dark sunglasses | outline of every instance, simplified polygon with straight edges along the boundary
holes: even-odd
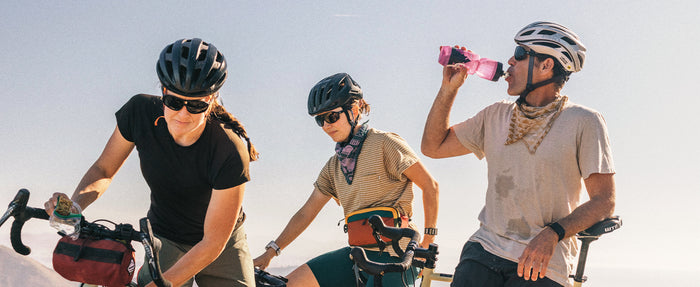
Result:
[[[324,122],[331,124],[335,123],[336,122],[340,119],[341,115],[344,111],[345,110],[340,110],[342,111],[335,111],[315,116],[315,120],[317,124],[321,127],[325,126],[324,125]]]
[[[199,100],[184,100],[169,94],[163,94],[163,102],[165,106],[174,111],[178,111],[182,109],[183,106],[186,106],[187,111],[192,114],[198,114],[206,111],[209,106],[209,103]]]
[[[522,46],[516,46],[514,54],[514,58],[516,61],[520,61],[526,59],[528,55],[535,55],[537,54],[533,51],[532,50],[530,51],[525,50]]]

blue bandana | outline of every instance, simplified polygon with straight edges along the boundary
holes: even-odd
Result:
[[[341,169],[348,184],[352,184],[356,163],[364,141],[368,131],[368,125],[364,123],[350,141],[346,143],[337,143],[335,149],[338,158],[340,163]]]

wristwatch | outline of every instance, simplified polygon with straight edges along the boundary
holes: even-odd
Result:
[[[274,240],[272,241],[270,241],[265,247],[266,251],[269,247],[270,248],[274,249],[276,256],[279,256],[281,254],[281,250],[279,246],[278,246]]]
[[[557,222],[554,222],[547,225],[547,227],[549,227],[556,233],[558,237],[558,241],[561,241],[564,237],[566,232],[564,228]]]
[[[437,235],[437,233],[438,229],[436,228],[425,228],[424,230],[424,234],[427,235]]]

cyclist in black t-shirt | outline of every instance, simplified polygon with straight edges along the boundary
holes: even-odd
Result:
[[[241,123],[218,103],[218,92],[227,77],[227,66],[223,55],[213,45],[196,38],[179,40],[165,47],[161,53],[156,68],[162,87],[162,97],[147,95],[136,95],[116,113],[117,126],[101,155],[85,174],[71,198],[84,209],[106,191],[114,176],[135,147],[138,151],[143,175],[151,190],[151,202],[148,215],[156,235],[164,243],[160,253],[161,266],[166,271],[163,276],[177,286],[191,286],[196,279],[198,286],[254,286],[254,269],[242,226],[244,215],[241,209],[245,184],[249,179],[248,162],[256,160],[258,155]],[[140,270],[138,278],[139,286],[153,286],[148,270]],[[48,214],[52,213],[58,196],[63,194],[57,193],[45,203]]]

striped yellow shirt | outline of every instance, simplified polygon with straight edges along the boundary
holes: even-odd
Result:
[[[340,167],[340,163],[336,155],[332,156],[321,171],[314,185],[320,191],[335,198],[343,208],[345,216],[357,210],[372,207],[395,207],[403,215],[412,216],[413,198],[412,182],[402,173],[408,168],[420,160],[417,155],[399,135],[370,128],[358,157],[355,169],[354,179],[351,185],[347,184]]]

